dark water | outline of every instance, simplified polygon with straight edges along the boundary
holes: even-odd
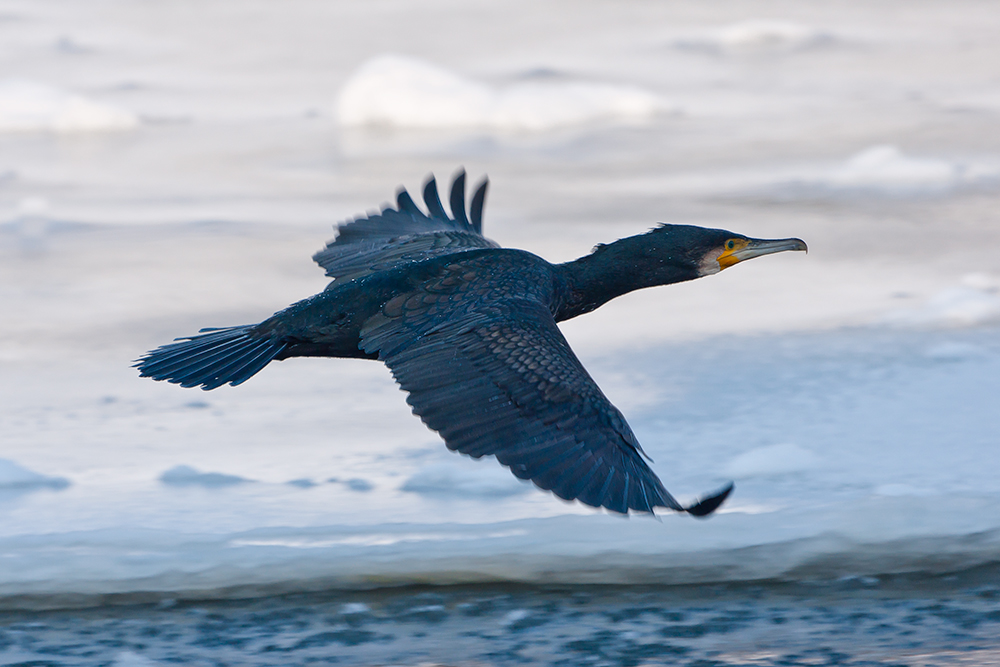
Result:
[[[119,667],[168,664],[201,665],[683,665],[689,667],[741,665],[810,666],[835,665],[1000,665],[1000,567],[989,567],[950,576],[849,579],[818,583],[666,587],[527,587],[514,585],[389,589],[207,601],[162,599],[144,604],[124,604],[122,599],[79,610],[7,611],[0,614],[0,665],[111,665]],[[19,603],[45,604],[44,599]]]

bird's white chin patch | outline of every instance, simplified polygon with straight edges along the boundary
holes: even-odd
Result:
[[[702,277],[715,274],[723,270],[718,261],[718,258],[721,253],[721,249],[718,253],[714,251],[707,253],[700,263],[698,269],[698,276]]]

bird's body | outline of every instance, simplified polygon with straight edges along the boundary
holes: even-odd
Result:
[[[687,508],[676,502],[644,461],[642,449],[621,413],[608,401],[571,350],[555,323],[589,312],[616,296],[644,287],[674,283],[714,273],[742,259],[784,250],[805,250],[801,240],[760,241],[723,231],[671,224],[607,245],[576,261],[554,265],[526,251],[501,248],[481,234],[485,183],[475,192],[469,217],[464,203],[464,174],[458,175],[451,190],[452,218],[443,211],[433,179],[425,187],[426,216],[403,189],[394,208],[341,225],[338,237],[314,257],[334,280],[322,293],[295,304],[257,325],[210,330],[151,351],[136,363],[143,376],[206,389],[245,381],[273,360],[311,356],[380,359],[388,365],[416,414],[443,437],[449,448],[477,458],[492,454],[514,474],[560,496],[618,512],[651,511],[658,506],[703,516],[715,511],[732,486]]]
[[[385,305],[407,295],[422,295],[413,299],[427,308],[426,316],[431,317],[442,308],[435,303],[456,294],[466,295],[449,313],[451,317],[487,310],[498,303],[517,298],[543,305],[555,316],[558,311],[559,278],[554,266],[528,252],[510,249],[466,250],[459,258],[449,255],[360,277],[344,283],[337,281],[327,290],[294,305],[260,324],[260,328],[289,341],[289,345],[276,359],[302,356],[316,356],[378,359],[378,352],[366,352],[362,347],[362,330],[366,322],[380,313]]]

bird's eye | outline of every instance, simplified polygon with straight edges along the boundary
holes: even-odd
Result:
[[[735,248],[735,240],[729,240],[726,245],[727,249],[732,250]]]

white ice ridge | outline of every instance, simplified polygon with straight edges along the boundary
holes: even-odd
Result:
[[[893,145],[875,144],[837,161],[818,161],[770,166],[761,164],[750,170],[695,172],[635,178],[616,186],[615,193],[654,192],[660,195],[677,192],[682,195],[728,193],[756,193],[787,198],[893,197],[908,196],[944,196],[957,190],[996,188],[1000,183],[1000,162],[990,158],[961,159],[911,155]]]
[[[69,481],[64,478],[46,476],[28,469],[8,459],[0,459],[0,490],[25,490],[37,488],[46,488],[61,489],[69,486]]]
[[[932,296],[925,302],[916,307],[901,309],[888,313],[885,318],[887,323],[897,325],[962,327],[982,325],[1000,320],[1000,279],[986,273],[972,273],[963,277],[959,285],[942,290]]]
[[[761,52],[788,51],[823,44],[834,40],[832,33],[789,21],[764,19],[752,19],[729,24],[678,40],[678,45],[682,46],[732,52]]]
[[[966,175],[963,165],[939,159],[906,156],[898,147],[890,145],[876,145],[861,151],[850,158],[840,167],[831,172],[826,180],[830,186],[841,189],[859,189],[904,190],[948,187],[958,184]]]
[[[942,195],[962,188],[995,186],[1000,179],[1000,164],[988,161],[968,161],[909,155],[894,145],[880,144],[865,148],[839,163],[826,168],[804,168],[798,174],[775,178],[777,187],[806,195],[881,195],[885,196],[918,195]]]
[[[138,118],[130,112],[114,106],[98,102],[42,83],[24,80],[11,79],[0,81],[0,132],[25,132],[44,131],[64,133],[123,130],[131,129],[139,125]]]
[[[671,106],[655,94],[634,86],[576,81],[552,80],[525,81],[498,87],[463,77],[446,69],[412,57],[389,54],[374,58],[362,65],[341,88],[335,113],[343,125],[383,125],[418,128],[476,127],[537,131],[562,126],[609,119],[644,119],[658,112],[671,110]]]

